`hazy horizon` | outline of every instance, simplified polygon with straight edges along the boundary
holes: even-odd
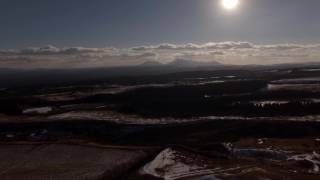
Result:
[[[60,48],[50,45],[38,48],[12,49],[0,49],[0,68],[15,68],[19,69],[48,68],[80,68],[103,67],[112,67],[137,65],[151,61],[156,61],[162,63],[168,63],[178,59],[183,59],[204,62],[218,62],[222,64],[235,65],[248,65],[252,64],[263,65],[295,63],[320,62],[320,44],[282,44],[258,45],[247,42],[221,42],[217,43],[209,42],[211,43],[199,44],[192,43],[184,44],[164,44],[144,46],[138,46],[130,48],[115,48],[111,47],[101,48],[69,47]]]

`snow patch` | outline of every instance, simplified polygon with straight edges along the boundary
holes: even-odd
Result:
[[[185,178],[190,177],[196,177],[194,176],[200,177],[205,175],[209,175],[214,173],[214,169],[208,169],[206,164],[202,163],[198,163],[202,161],[191,157],[186,154],[174,150],[170,148],[167,148],[157,155],[155,159],[143,167],[141,171],[142,174],[148,174],[157,177],[163,178],[166,180],[172,180]]]
[[[23,114],[46,114],[52,111],[52,107],[40,107],[38,108],[31,108],[23,110]]]
[[[288,160],[303,161],[307,161],[313,164],[313,169],[308,172],[313,173],[319,173],[320,171],[320,154],[319,154],[315,152],[311,153],[313,154],[303,154],[291,156],[292,157],[288,158]]]

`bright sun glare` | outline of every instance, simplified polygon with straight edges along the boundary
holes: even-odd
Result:
[[[224,8],[230,10],[235,9],[238,5],[239,4],[239,0],[222,0],[222,4]]]

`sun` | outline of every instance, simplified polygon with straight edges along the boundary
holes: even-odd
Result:
[[[239,2],[239,0],[222,0],[222,4],[225,9],[230,10],[234,9],[238,6]]]

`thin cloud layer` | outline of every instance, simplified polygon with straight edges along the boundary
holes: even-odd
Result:
[[[235,64],[239,65],[248,64],[266,64],[289,63],[320,62],[320,44],[309,44],[305,45],[297,44],[285,44],[259,45],[248,42],[210,42],[203,44],[196,44],[192,43],[184,44],[163,44],[147,46],[142,46],[123,49],[113,48],[96,48],[74,47],[59,48],[50,45],[39,48],[13,49],[0,49],[0,68],[24,68],[28,69],[33,68],[75,68],[98,67],[123,66],[129,66],[136,65],[148,61],[157,61],[163,63],[167,63],[177,59],[185,59],[199,61],[215,61],[226,64]]]

